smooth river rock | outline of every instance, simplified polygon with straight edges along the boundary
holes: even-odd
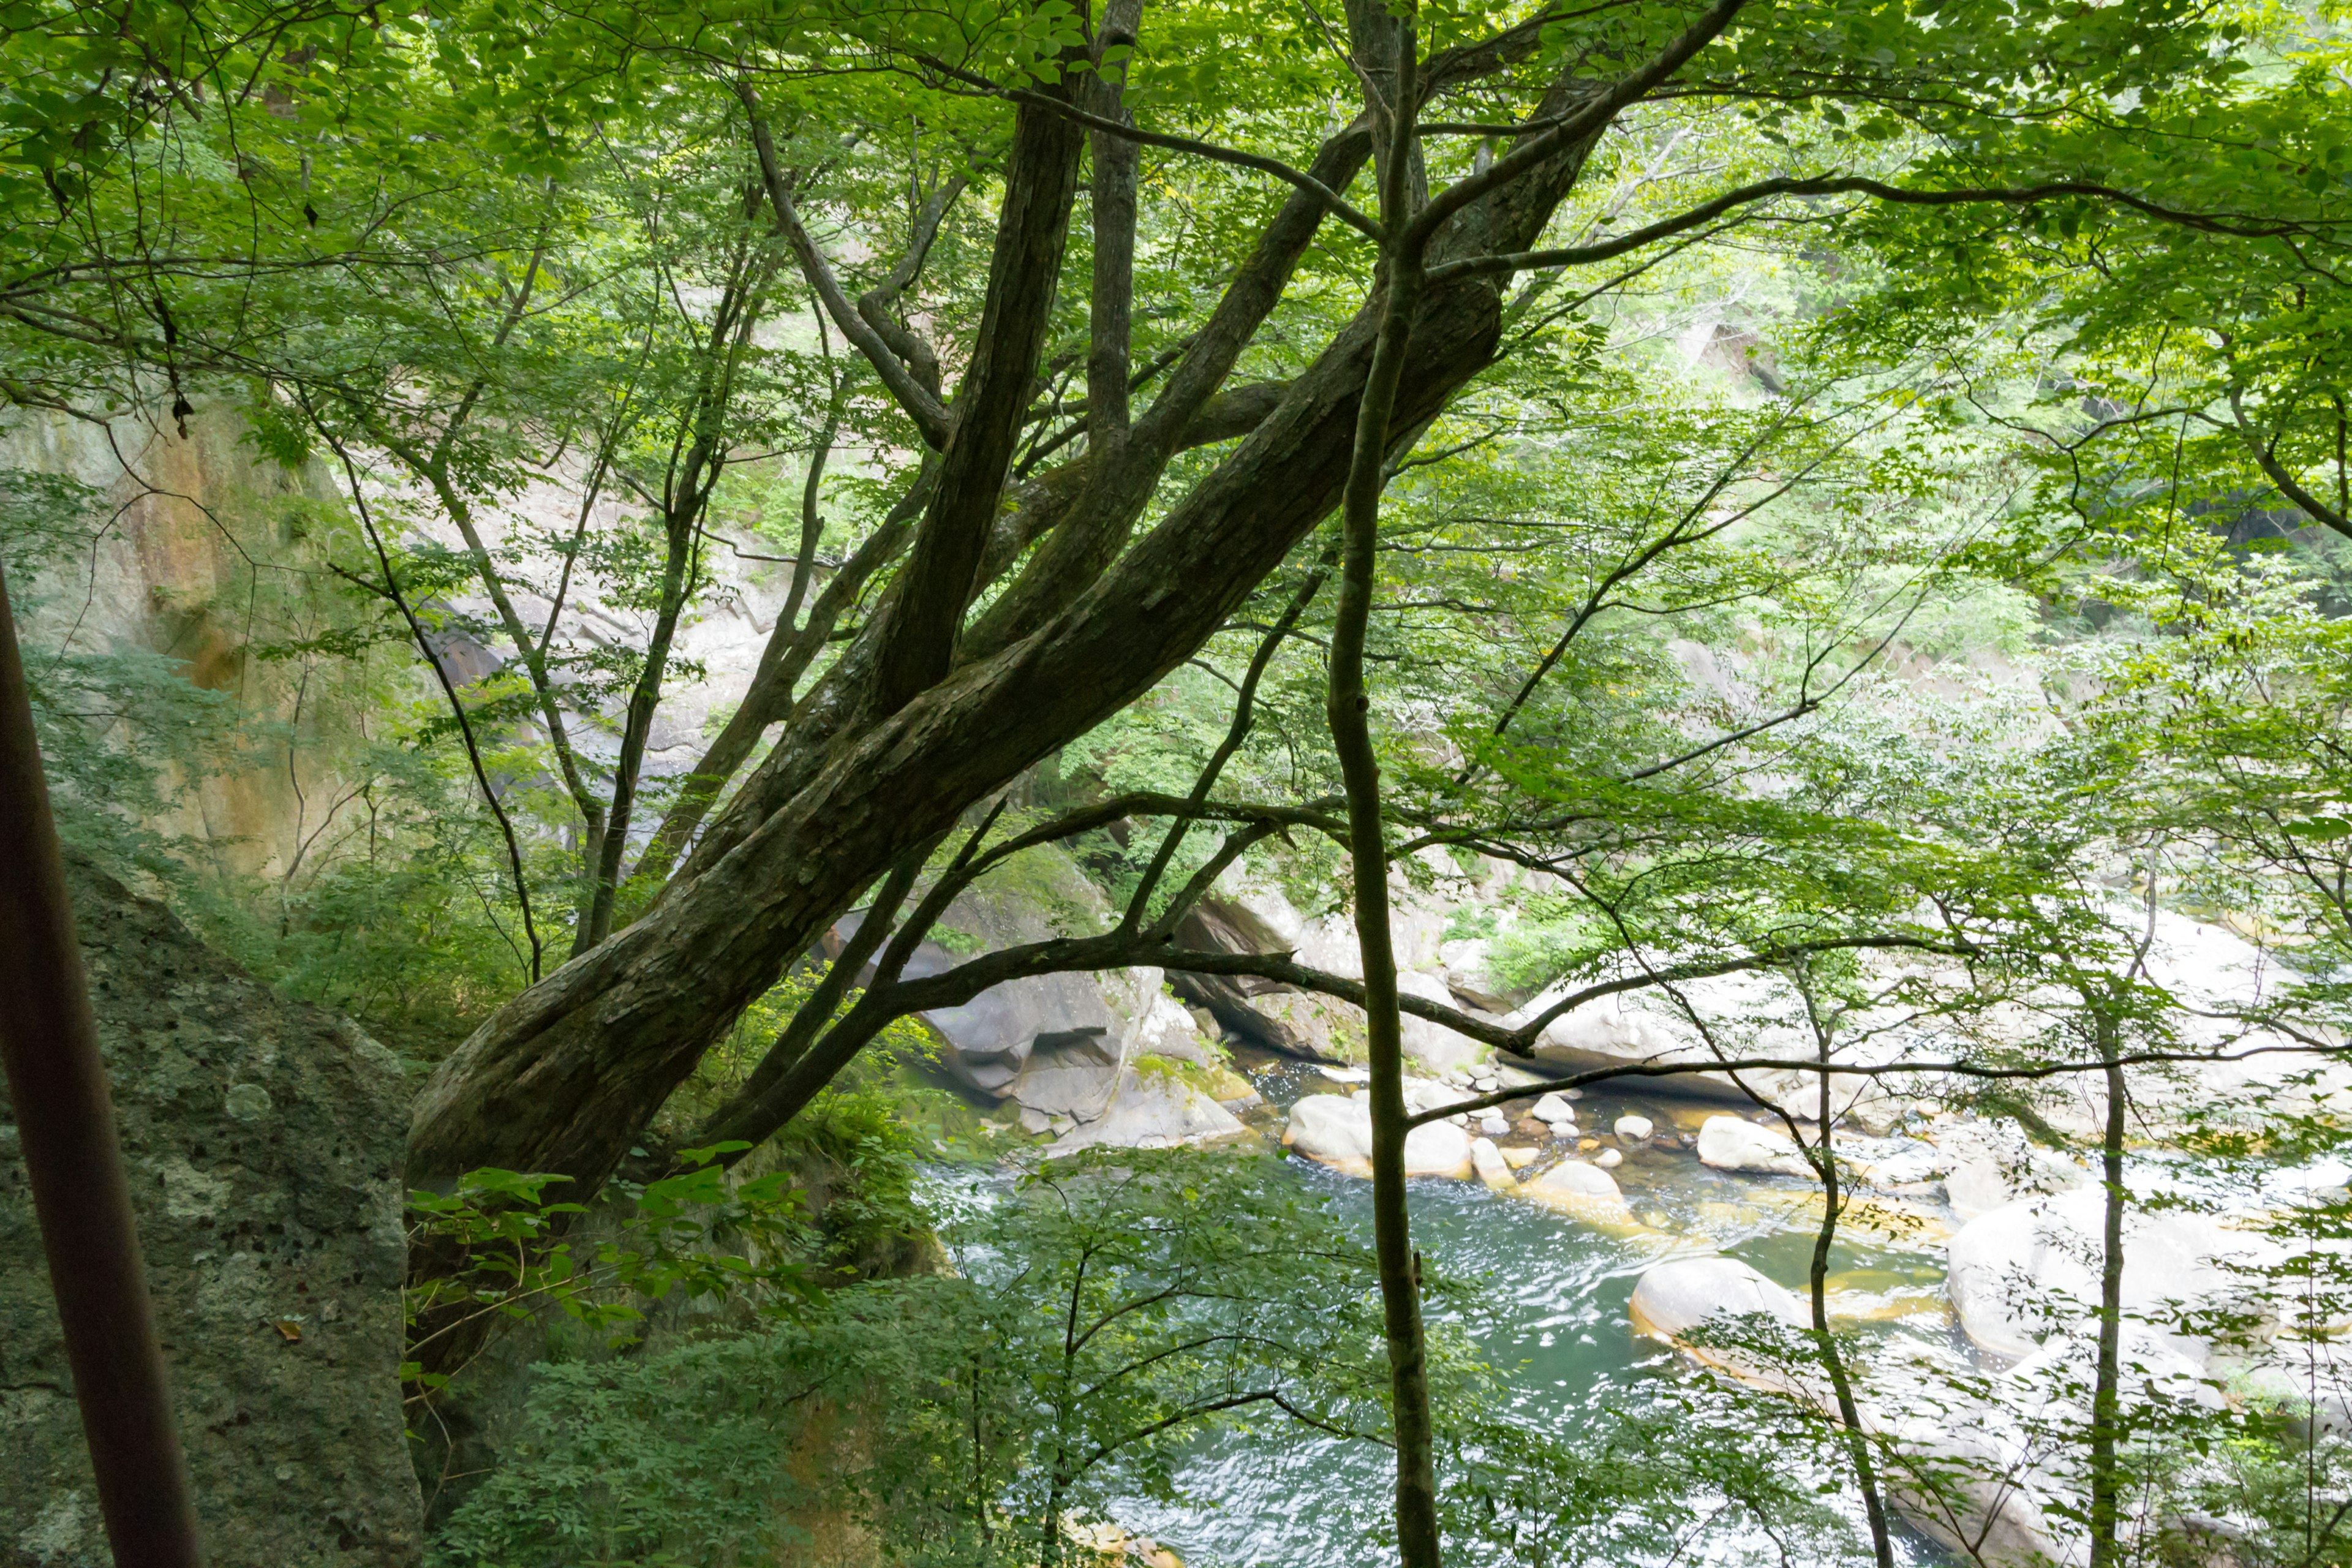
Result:
[[[1754,1385],[1809,1400],[1814,1397],[1802,1369],[1783,1365],[1781,1357],[1765,1356],[1735,1346],[1695,1344],[1687,1337],[1711,1319],[1737,1320],[1759,1315],[1787,1329],[1803,1330],[1811,1320],[1799,1298],[1744,1262],[1719,1256],[1671,1259],[1652,1266],[1641,1275],[1628,1308],[1635,1332],[1664,1340],[1693,1360]]]
[[[1804,1327],[1810,1321],[1797,1297],[1746,1263],[1721,1256],[1671,1259],[1652,1266],[1640,1276],[1629,1306],[1636,1331],[1674,1341],[1715,1316],[1736,1317],[1762,1313],[1791,1327]]]
[[[1698,1157],[1707,1166],[1726,1170],[1809,1176],[1813,1173],[1798,1144],[1784,1133],[1732,1115],[1710,1116],[1701,1127],[1697,1143]]]
[[[2029,1196],[2055,1193],[2088,1183],[2089,1173],[2061,1154],[2033,1146],[2020,1128],[2011,1122],[1969,1121],[1947,1125],[1936,1133],[1936,1148],[1945,1168],[1944,1183],[1948,1200],[1960,1219],[1969,1220]]]
[[[2018,1360],[2033,1356],[2050,1334],[2077,1326],[2097,1302],[2105,1196],[2100,1186],[2081,1186],[2055,1194],[2021,1199],[1972,1218],[1949,1241],[1948,1290],[1960,1324],[1972,1342],[1997,1355]],[[2210,1216],[2178,1211],[2149,1212],[2135,1205],[2126,1213],[2122,1300],[2126,1316],[2163,1321],[2168,1301],[2217,1301],[2228,1296],[2231,1281],[2226,1261],[2256,1258],[2263,1248],[2260,1237],[2226,1228]],[[2167,1333],[2164,1344],[2197,1365],[2203,1366],[2210,1347],[2194,1337]]]
[[[1368,1178],[1370,1174],[1371,1132],[1369,1100],[1366,1097],[1306,1096],[1293,1105],[1283,1141],[1286,1147],[1348,1174]],[[1474,1170],[1469,1135],[1452,1122],[1439,1121],[1414,1128],[1404,1140],[1406,1174],[1469,1179]]]
[[[1615,1181],[1604,1171],[1583,1161],[1563,1161],[1519,1184],[1525,1195],[1591,1223],[1612,1226],[1631,1226],[1634,1218]]]

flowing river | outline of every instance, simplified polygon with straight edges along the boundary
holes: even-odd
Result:
[[[1416,1243],[1442,1271],[1477,1283],[1493,1311],[1479,1338],[1483,1357],[1501,1373],[1517,1412],[1565,1436],[1591,1426],[1603,1397],[1647,1380],[1701,1376],[1673,1352],[1633,1333],[1626,1307],[1640,1271],[1669,1252],[1720,1251],[1801,1292],[1820,1210],[1811,1185],[1793,1179],[1715,1173],[1680,1145],[1633,1151],[1613,1173],[1649,1236],[1613,1237],[1524,1199],[1495,1194],[1475,1182],[1415,1181],[1412,1200]],[[1186,1500],[1174,1507],[1132,1498],[1113,1510],[1122,1524],[1172,1549],[1189,1568],[1330,1568],[1383,1559],[1369,1543],[1389,1503],[1390,1471],[1385,1449],[1315,1436],[1273,1445],[1261,1438],[1223,1435],[1198,1445],[1180,1478]],[[1832,1311],[1940,1339],[1953,1332],[1944,1300],[1942,1233],[1933,1228],[1899,1245],[1865,1235],[1832,1249]],[[1660,1130],[1689,1130],[1726,1108],[1657,1097],[1638,1100],[1590,1092],[1577,1105],[1584,1127],[1604,1129],[1628,1110],[1651,1117]],[[1244,1063],[1272,1106],[1335,1088],[1311,1066],[1261,1057]],[[1323,1193],[1370,1231],[1370,1185],[1299,1159],[1283,1163],[1287,1176]],[[1689,1542],[1685,1561],[1744,1557],[1738,1538]],[[1901,1544],[1910,1562],[1935,1561],[1934,1546],[1913,1535]],[[1654,1562],[1666,1562],[1675,1544],[1662,1542]],[[1778,1557],[1760,1534],[1749,1542]]]

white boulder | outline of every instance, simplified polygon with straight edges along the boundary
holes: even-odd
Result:
[[[1481,1137],[1471,1142],[1471,1153],[1473,1164],[1479,1180],[1491,1190],[1507,1191],[1516,1187],[1517,1180],[1497,1145],[1489,1138]]]
[[[2062,1155],[2032,1146],[2021,1129],[2011,1122],[1968,1121],[1950,1124],[1937,1132],[1935,1143],[1946,1167],[1946,1194],[1956,1213],[1966,1221],[2031,1195],[2058,1192],[2088,1182],[2087,1173]]]
[[[1791,1327],[1808,1327],[1809,1320],[1797,1297],[1746,1263],[1719,1256],[1673,1259],[1651,1266],[1639,1279],[1629,1306],[1636,1331],[1674,1341],[1714,1316],[1737,1317],[1761,1313]]]
[[[1617,1119],[1612,1130],[1622,1142],[1632,1143],[1644,1142],[1652,1136],[1654,1127],[1651,1120],[1643,1116],[1629,1114]]]
[[[1139,1072],[1131,1065],[1119,1076],[1108,1101],[1091,1117],[1076,1116],[1076,1126],[1066,1129],[1048,1152],[1064,1155],[1094,1145],[1133,1148],[1157,1148],[1198,1144],[1238,1134],[1244,1126],[1229,1110],[1193,1086],[1166,1072]]]
[[[1622,1164],[1623,1158],[1622,1152],[1616,1149],[1604,1149],[1595,1157],[1594,1163],[1602,1170],[1613,1169]]]
[[[1812,1172],[1798,1144],[1782,1132],[1728,1114],[1709,1117],[1702,1125],[1696,1149],[1702,1163],[1716,1169],[1810,1176]]]
[[[1675,1258],[1651,1266],[1639,1279],[1628,1308],[1635,1332],[1667,1341],[1694,1360],[1756,1385],[1810,1400],[1815,1396],[1802,1370],[1780,1364],[1782,1359],[1728,1345],[1696,1345],[1687,1336],[1713,1319],[1737,1320],[1759,1316],[1786,1329],[1801,1330],[1810,1326],[1810,1316],[1796,1296],[1745,1263],[1721,1257]]]
[[[1564,1098],[1556,1093],[1547,1093],[1538,1098],[1529,1111],[1536,1120],[1550,1124],[1566,1123],[1573,1125],[1575,1120],[1574,1110]]]
[[[1318,1095],[1304,1097],[1293,1105],[1282,1142],[1293,1151],[1350,1175],[1366,1178],[1370,1175],[1371,1130],[1369,1099]],[[1406,1174],[1467,1179],[1473,1172],[1469,1136],[1456,1126],[1442,1121],[1413,1128],[1403,1144]]]
[[[1633,1222],[1632,1213],[1614,1180],[1605,1171],[1581,1161],[1565,1161],[1520,1184],[1522,1193],[1548,1205],[1592,1223],[1612,1226],[1631,1226]]]
[[[1447,1122],[1433,1122],[1412,1129],[1404,1143],[1405,1173],[1409,1176],[1438,1176],[1466,1181],[1473,1173],[1470,1136],[1459,1127]]]
[[[2105,1193],[2098,1186],[2080,1186],[2060,1194],[2021,1199],[1972,1219],[1949,1240],[1948,1290],[1960,1324],[1972,1342],[1995,1354],[2019,1360],[2032,1356],[2051,1333],[2069,1330],[2096,1309],[2103,1251]],[[2263,1248],[2260,1239],[2194,1213],[2130,1209],[2126,1215],[2121,1300],[2126,1316],[2155,1323],[2166,1319],[2169,1301],[2211,1303],[2228,1295],[2233,1278],[2227,1264],[2256,1258]],[[2211,1347],[2193,1336],[2166,1334],[2163,1343],[2201,1368]]]
[[[1914,1140],[1894,1138],[1839,1139],[1835,1150],[1853,1176],[1865,1185],[1882,1188],[1913,1187],[1932,1180],[1946,1170],[1945,1157],[1935,1146]]]
[[[1349,1174],[1369,1178],[1371,1132],[1369,1102],[1365,1099],[1329,1095],[1304,1096],[1292,1105],[1282,1141],[1286,1148]]]

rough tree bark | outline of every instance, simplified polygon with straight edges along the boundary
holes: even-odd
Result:
[[[882,871],[1048,752],[1109,717],[1187,658],[1339,499],[1377,324],[1369,306],[1297,377],[1239,447],[1172,506],[1162,521],[1098,572],[1078,574],[1035,593],[986,640],[966,633],[961,666],[896,708],[878,699],[873,636],[860,638],[809,699],[811,710],[751,776],[646,915],[505,1005],[437,1069],[420,1098],[410,1141],[412,1179],[436,1183],[485,1164],[562,1173],[593,1191],[625,1156],[649,1117],[739,1013]],[[1157,446],[1160,468],[1272,306],[1314,230],[1321,204],[1302,195],[1285,204],[1193,348],[1122,449],[1130,458]],[[1394,427],[1418,428],[1492,360],[1498,338],[1499,285],[1490,277],[1464,275],[1423,293],[1399,380]],[[1436,254],[1480,255],[1528,247],[1570,187],[1606,116],[1459,204]],[[1124,537],[1135,511],[1096,499],[1062,522]],[[1563,75],[1534,111],[1555,119],[1601,96],[1591,83]],[[1343,185],[1368,153],[1368,136],[1352,127],[1324,148]],[[1155,444],[1143,432],[1187,378],[1202,384]],[[1457,56],[1433,77],[1517,58],[1500,47]],[[994,506],[1002,472],[974,477]]]

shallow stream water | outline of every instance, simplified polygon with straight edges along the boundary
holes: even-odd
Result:
[[[1792,1179],[1712,1172],[1676,1139],[1656,1138],[1612,1171],[1646,1234],[1613,1237],[1522,1199],[1493,1194],[1475,1182],[1415,1181],[1412,1194],[1415,1243],[1440,1270],[1476,1281],[1494,1312],[1479,1342],[1484,1359],[1499,1371],[1517,1413],[1570,1436],[1605,1416],[1596,1408],[1606,1394],[1649,1379],[1698,1377],[1674,1352],[1633,1333],[1626,1307],[1641,1270],[1665,1256],[1717,1251],[1745,1261],[1791,1290],[1803,1290],[1819,1212],[1815,1188]],[[1387,1507],[1390,1474],[1385,1449],[1319,1437],[1279,1444],[1221,1436],[1199,1444],[1181,1475],[1184,1501],[1173,1507],[1134,1498],[1113,1510],[1122,1524],[1172,1549],[1189,1568],[1328,1568],[1394,1559],[1370,1544],[1370,1529]],[[1949,1334],[1940,1229],[1932,1224],[1906,1238],[1859,1236],[1832,1248],[1832,1311],[1940,1340]],[[1650,1117],[1663,1134],[1727,1109],[1694,1101],[1586,1094],[1576,1106],[1584,1128],[1603,1132],[1627,1110]],[[1286,1177],[1318,1191],[1369,1231],[1370,1185],[1300,1159],[1282,1163]],[[1310,1066],[1264,1058],[1245,1065],[1272,1106],[1338,1088]],[[1748,1554],[1727,1539],[1695,1552],[1699,1560],[1733,1561]],[[1931,1560],[1934,1549],[1916,1537],[1903,1543],[1912,1562]],[[1773,1561],[1769,1542],[1747,1542]]]

